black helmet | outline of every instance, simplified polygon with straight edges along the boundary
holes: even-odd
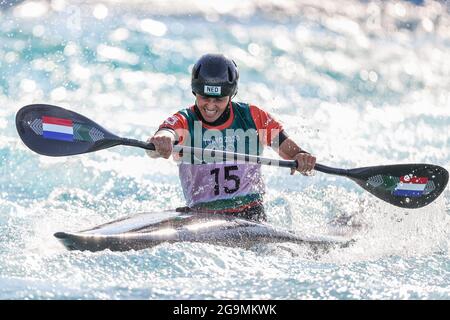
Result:
[[[213,96],[220,97],[229,96],[234,97],[237,93],[239,74],[237,66],[235,62],[221,54],[206,54],[201,57],[193,67],[192,72],[191,84],[193,93],[205,96]]]

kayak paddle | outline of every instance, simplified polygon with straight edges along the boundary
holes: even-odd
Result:
[[[64,156],[81,154],[100,150],[119,145],[133,146],[149,150],[156,150],[153,144],[132,139],[118,137],[91,120],[75,112],[55,106],[43,104],[33,104],[21,108],[16,115],[16,128],[24,144],[37,153],[48,156]],[[405,208],[418,208],[428,205],[442,193],[448,183],[449,175],[447,170],[439,166],[428,164],[402,164],[366,167],[353,169],[342,169],[316,164],[315,170],[329,174],[347,177],[375,196],[393,205]],[[214,150],[210,154],[231,159],[266,165],[291,168],[296,168],[298,163],[294,160],[280,160],[245,154]],[[174,152],[184,152],[198,154],[203,154],[203,149],[199,148],[175,145]]]

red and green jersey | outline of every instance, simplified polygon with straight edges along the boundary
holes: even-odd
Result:
[[[206,149],[216,149],[256,155],[262,154],[264,146],[271,145],[283,129],[281,124],[265,111],[253,105],[235,102],[230,102],[230,118],[222,124],[217,126],[211,126],[201,121],[194,110],[195,106],[184,109],[165,120],[159,129],[172,129],[177,135],[179,144]],[[265,188],[261,174],[261,165],[234,161],[203,164],[192,154],[188,162],[183,156],[183,162],[179,164],[179,175],[185,198],[188,206],[206,210],[229,212],[240,211],[246,207],[250,207],[257,203],[261,203]]]

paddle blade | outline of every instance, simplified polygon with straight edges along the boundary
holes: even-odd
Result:
[[[34,104],[23,107],[16,113],[16,127],[19,135],[27,147],[40,154],[50,156],[63,156],[81,154],[111,147],[120,144],[120,138],[112,134],[91,120],[75,112],[55,106],[43,104]]]
[[[446,187],[449,178],[449,174],[447,170],[439,166],[427,164],[403,164],[399,165],[392,165],[360,168],[348,170],[348,176],[363,188],[377,197],[396,206],[406,208],[419,208],[428,205],[438,197]]]

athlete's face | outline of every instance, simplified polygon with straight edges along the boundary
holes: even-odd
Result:
[[[197,106],[201,113],[204,119],[208,122],[212,122],[216,121],[225,110],[229,102],[230,96],[222,97],[208,97],[196,94],[196,102]]]

